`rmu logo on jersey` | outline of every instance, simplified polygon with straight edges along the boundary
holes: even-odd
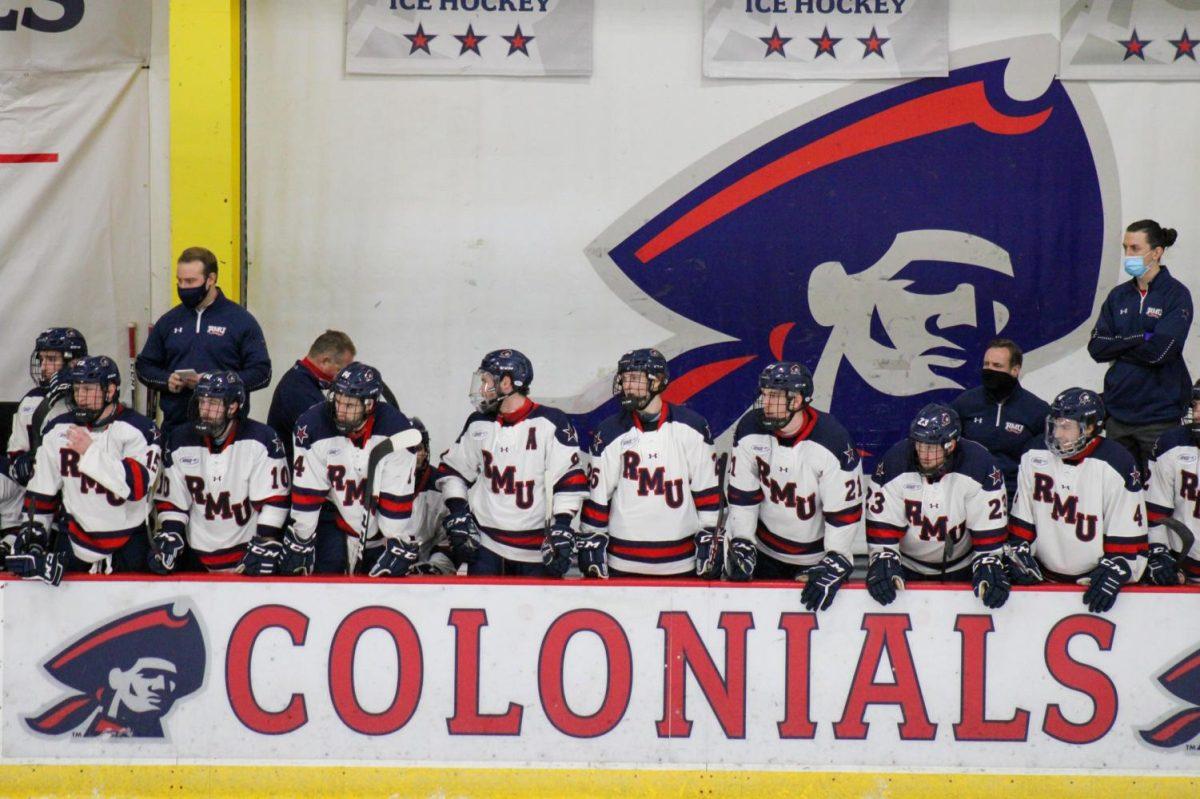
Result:
[[[78,464],[81,457],[79,453],[73,450],[62,448],[60,452],[60,473],[63,478],[74,478],[80,480],[80,490],[81,494],[95,493],[104,495],[109,505],[116,507],[124,504],[124,498],[118,496],[92,478],[81,473],[78,468]]]
[[[502,494],[514,497],[515,504],[519,508],[528,510],[534,503],[534,480],[518,480],[516,474],[516,467],[512,465],[505,466],[502,470],[494,465],[494,456],[489,450],[482,450],[483,466],[482,470],[483,478],[490,481],[490,488],[493,494]]]
[[[1149,729],[1139,731],[1141,738],[1151,746],[1162,748],[1172,748],[1188,742],[1200,734],[1200,648],[1173,662],[1158,677],[1158,683],[1171,694],[1186,703],[1188,707],[1173,713]]]
[[[948,519],[945,515],[938,516],[935,520],[931,520],[923,514],[923,502],[913,500],[905,500],[905,514],[907,522],[911,527],[920,528],[919,538],[924,541],[931,540],[957,542],[966,534],[966,525],[965,521],[948,528]]]
[[[1094,539],[1097,532],[1098,516],[1093,514],[1082,514],[1078,512],[1078,496],[1068,495],[1065,499],[1060,497],[1055,490],[1054,480],[1051,476],[1039,473],[1034,473],[1034,490],[1032,496],[1033,501],[1051,504],[1051,518],[1056,521],[1061,521],[1075,526],[1076,537],[1081,541],[1087,542]]]
[[[647,496],[651,495],[662,496],[668,507],[677,508],[683,506],[684,494],[682,478],[667,479],[665,467],[655,466],[649,469],[640,465],[642,456],[632,451],[624,451],[622,455],[622,476],[638,484],[637,492],[639,496]]]
[[[762,458],[756,458],[760,483],[767,489],[770,502],[790,508],[795,509],[797,517],[802,520],[810,520],[816,513],[816,495],[812,494],[797,496],[796,483],[790,481],[781,485],[771,477],[772,466]]]
[[[342,494],[341,503],[343,507],[349,507],[355,504],[364,506],[365,498],[365,482],[353,479],[346,479],[347,470],[345,466],[339,465],[329,465],[327,471],[327,476],[334,490]]]
[[[206,520],[212,521],[218,518],[225,520],[232,519],[241,527],[249,523],[253,510],[252,504],[248,496],[238,503],[232,503],[230,492],[222,491],[214,495],[206,491],[205,479],[197,476],[185,476],[185,483],[195,508],[203,507]]]
[[[198,619],[190,608],[178,613],[173,605],[167,604],[133,612],[87,632],[48,659],[42,666],[54,680],[75,692],[60,699],[37,715],[24,719],[31,730],[44,735],[61,735],[72,731],[76,736],[164,737],[162,721],[178,700],[196,692],[204,682],[207,658],[206,647]]]
[[[1179,492],[1182,499],[1192,502],[1193,506],[1192,514],[1194,518],[1200,518],[1200,481],[1197,474],[1186,470],[1180,470],[1180,487]],[[1185,455],[1180,457],[1180,461],[1189,456]]]
[[[595,268],[629,305],[674,334],[660,346],[671,357],[667,401],[689,403],[719,432],[728,429],[755,399],[758,373],[773,359],[806,363],[814,372],[814,405],[834,413],[867,451],[880,452],[897,439],[917,409],[977,383],[978,356],[990,336],[1015,329],[1023,347],[1044,364],[1080,342],[1098,290],[1106,290],[1114,276],[1103,274],[1106,222],[1119,223],[1115,170],[1106,138],[1090,140],[1085,120],[1096,114],[1086,86],[1054,80],[1055,38],[1034,36],[955,54],[966,65],[943,78],[917,80],[869,94],[862,84],[826,97],[750,131],[690,167],[628,212],[587,249]],[[577,420],[589,431],[616,409],[616,399],[609,399]],[[1056,297],[1055,313],[1043,312],[1047,297]],[[576,403],[598,395],[589,388]]]

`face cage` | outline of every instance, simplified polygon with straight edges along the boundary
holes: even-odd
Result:
[[[920,445],[939,447],[936,443],[912,440],[913,450],[918,472],[924,477],[932,479],[940,477],[949,471],[951,459],[951,450],[954,443],[954,439],[939,446],[944,456],[939,463],[930,467],[926,467],[921,464],[920,454],[917,448]]]
[[[1182,424],[1189,429],[1194,439],[1200,440],[1200,399],[1193,401],[1189,407],[1182,420]]]
[[[620,404],[625,410],[634,411],[643,411],[664,388],[662,377],[658,375],[651,376],[649,373],[640,371],[628,371],[626,372],[617,372],[614,376],[612,387],[612,395],[619,397]]]
[[[107,410],[110,405],[114,405],[117,401],[116,394],[111,401],[105,399],[110,383],[94,381],[73,383],[71,390],[67,396],[67,405],[77,424],[88,427],[93,427],[102,414]],[[79,405],[76,399],[75,392],[76,387],[91,385],[98,386],[101,393],[101,404],[99,408],[94,410]]]
[[[777,430],[782,428],[792,421],[796,413],[801,412],[805,406],[802,395],[797,392],[775,389],[782,392],[785,399],[784,416],[773,416],[768,414],[768,401],[764,391],[773,389],[760,389],[753,408],[758,412],[760,421],[763,427],[769,430]],[[791,410],[792,401],[799,397],[802,401],[800,407],[795,410]],[[776,405],[772,401],[770,405]]]
[[[236,413],[231,412],[231,402],[223,398],[200,396],[193,395],[188,407],[188,418],[194,429],[199,435],[214,438],[218,438],[225,433],[229,425],[236,417]],[[204,419],[200,411],[200,402],[206,399],[215,400],[222,404],[222,421],[213,421]]]
[[[29,365],[29,374],[35,385],[45,388],[51,380],[41,377],[41,361],[40,357],[43,352],[59,352],[62,359],[62,364],[58,371],[64,369],[70,364],[71,356],[67,353],[54,350],[35,350],[31,353]]]
[[[365,423],[373,411],[375,400],[355,397],[331,391],[328,394],[327,404],[331,420],[336,430],[343,435],[349,435],[360,429]],[[350,421],[340,421],[337,413],[338,399],[348,402],[359,402],[359,414]]]
[[[1046,420],[1045,440],[1047,447],[1052,453],[1061,458],[1071,457],[1083,451],[1094,437],[1095,433],[1088,435],[1085,431],[1085,425],[1080,421],[1063,417],[1048,416]],[[1068,444],[1060,443],[1055,433],[1056,422],[1070,422],[1077,426],[1077,434],[1074,440]]]

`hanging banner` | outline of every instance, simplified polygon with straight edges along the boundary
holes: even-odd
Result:
[[[1200,64],[1195,53],[1200,44],[1200,3],[1196,0],[1061,0],[1061,18],[1060,76],[1065,79],[1096,80],[1200,80]]]
[[[375,73],[405,75],[476,75],[547,76],[590,75],[592,68],[593,32],[593,0],[348,0],[346,35],[346,72],[351,73]]]
[[[1016,590],[1002,609],[988,612],[966,586],[912,586],[884,609],[856,582],[845,587],[827,613],[803,613],[795,584],[736,585],[654,581],[485,583],[454,579],[253,581],[248,579],[114,580],[70,579],[57,589],[18,580],[0,583],[4,643],[2,724],[3,758],[48,760],[233,761],[412,764],[840,769],[1109,770],[1137,773],[1197,773],[1200,732],[1200,591],[1126,588],[1108,615],[1087,614],[1078,585]]]
[[[704,76],[712,78],[821,79],[856,79],[943,76],[948,75],[948,0],[706,0],[703,50]]]
[[[13,402],[29,389],[28,357],[37,333],[50,326],[69,325],[83,331],[93,354],[123,355],[127,320],[121,310],[145,305],[145,281],[129,279],[149,269],[149,199],[148,79],[144,67],[149,57],[151,6],[149,0],[66,0],[54,3],[15,3],[11,12],[0,6],[0,281],[7,289],[0,293],[0,313],[7,344],[0,353],[0,399]]]

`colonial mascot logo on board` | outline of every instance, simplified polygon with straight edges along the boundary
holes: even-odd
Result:
[[[879,453],[902,435],[910,418],[926,402],[949,399],[977,383],[983,346],[996,334],[1012,337],[1027,351],[1026,372],[1054,362],[1085,343],[1094,313],[1113,282],[1120,235],[1120,193],[1107,130],[1086,84],[1055,80],[1058,48],[1055,38],[1039,35],[953,52],[949,77],[905,82],[862,82],[829,94],[749,131],[681,172],[624,215],[587,249],[605,283],[637,311],[673,334],[655,345],[671,358],[667,401],[686,402],[707,418],[715,434],[730,428],[755,400],[758,373],[772,360],[802,361],[815,372],[814,405],[838,415],[867,453]],[[599,380],[568,403],[582,429],[591,431],[617,407]]]
[[[36,715],[24,720],[33,732],[54,736],[70,733],[77,737],[164,738],[163,721],[177,701],[194,693],[203,685],[207,660],[206,646],[200,624],[193,610],[164,604],[133,612],[95,628],[74,639],[46,661],[42,667],[54,680],[72,690]]]

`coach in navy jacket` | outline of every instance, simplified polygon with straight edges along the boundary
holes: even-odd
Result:
[[[993,339],[984,354],[981,386],[966,391],[953,401],[952,406],[961,419],[964,437],[982,444],[992,455],[1003,472],[1009,504],[1015,496],[1020,458],[1030,439],[1043,438],[1049,407],[1047,403],[1020,385],[1018,380],[1023,361],[1023,352],[1016,343],[1008,339]]]
[[[267,424],[274,429],[284,443],[289,462],[293,461],[293,434],[296,421],[310,407],[325,400],[325,395],[335,375],[355,359],[356,351],[355,346],[347,334],[334,330],[327,330],[314,341],[305,358],[298,361],[280,379],[275,389],[267,417]]]
[[[179,375],[180,370],[192,370],[198,373],[232,370],[239,374],[248,392],[267,387],[271,378],[271,365],[263,333],[258,323],[248,311],[226,298],[217,285],[217,260],[211,251],[194,246],[182,252],[177,265],[178,292],[182,303],[163,315],[155,324],[137,360],[137,376],[141,382],[161,393],[162,427],[164,435],[187,420],[187,410],[197,378]]]
[[[1178,424],[1190,402],[1191,381],[1182,353],[1192,320],[1192,301],[1189,290],[1171,275],[1160,261],[1166,248],[1175,242],[1177,233],[1148,219],[1130,224],[1124,238],[1124,267],[1133,278],[1116,286],[1105,300],[1088,346],[1089,353],[1097,362],[1112,362],[1104,378],[1103,398],[1108,415],[1106,435],[1118,441],[1134,454],[1143,470],[1158,436],[1168,428]]]

